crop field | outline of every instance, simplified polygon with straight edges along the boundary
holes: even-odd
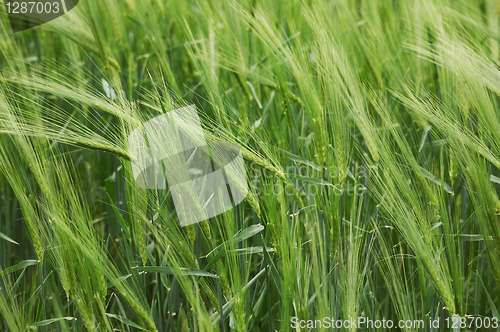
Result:
[[[498,331],[500,326],[500,1],[496,0],[88,0],[38,0],[31,2],[0,0],[0,331],[197,331]],[[51,11],[41,24],[30,25],[37,11]],[[16,8],[32,13],[31,18],[15,22]]]

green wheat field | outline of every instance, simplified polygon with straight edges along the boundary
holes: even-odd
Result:
[[[184,0],[82,0],[73,10],[49,23],[13,34],[4,1],[0,0],[0,331],[402,331],[497,331],[500,317],[500,63],[500,0]],[[182,227],[169,189],[145,189],[136,183],[130,162],[138,159],[128,148],[128,136],[148,120],[187,105],[195,105],[207,141],[238,143],[245,164],[248,193],[242,203],[208,220]],[[394,327],[317,325],[324,317],[334,320],[393,320]],[[399,321],[424,320],[424,326],[396,326]],[[468,322],[451,326],[454,319]]]

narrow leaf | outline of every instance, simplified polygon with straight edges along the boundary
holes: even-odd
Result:
[[[104,90],[107,97],[114,100],[115,98],[116,100],[116,94],[114,90],[108,82],[104,79],[102,79],[103,90]]]
[[[424,131],[422,135],[420,146],[418,151],[421,152],[422,149],[425,143],[426,138],[428,134],[428,133],[432,127],[430,126],[428,126],[424,128]]]
[[[244,240],[249,238],[259,233],[263,230],[264,230],[264,226],[263,226],[259,224],[254,224],[256,225],[252,225],[238,233],[230,240],[228,240],[232,243],[237,243]]]
[[[49,319],[34,323],[35,324],[30,325],[31,329],[32,328],[49,325],[56,322],[65,320],[69,321],[76,320],[76,318],[72,317],[61,317],[59,318],[55,318]]]
[[[255,224],[250,226],[243,230],[239,232],[230,239],[227,241],[223,243],[218,246],[205,256],[206,257],[207,257],[219,249],[227,244],[236,244],[257,234],[264,230],[264,226],[263,226],[259,224]]]
[[[5,240],[14,244],[18,245],[20,244],[10,238],[4,234],[0,232],[0,238],[1,238]]]
[[[233,250],[229,252],[236,254],[234,255],[244,255],[258,253],[263,253],[263,248],[262,246],[258,246],[256,247],[250,247],[239,249]],[[270,248],[269,247],[268,252],[274,252],[274,249]]]
[[[37,260],[25,260],[0,272],[0,275],[10,274],[10,273],[26,268],[26,267],[38,264],[40,262]]]
[[[497,177],[493,175],[490,175],[490,181],[495,183],[500,184],[500,178]]]
[[[116,315],[114,314],[106,313],[106,317],[107,316],[111,318],[114,318],[118,320],[124,324],[141,330],[147,330],[136,324],[130,320],[121,316]]]
[[[113,284],[118,283],[120,283],[124,281],[130,277],[132,276],[132,274],[128,274],[128,275],[121,276],[117,278],[113,281],[108,282],[107,286],[108,288],[113,286]]]
[[[443,186],[444,190],[448,193],[453,194],[453,191],[451,187],[446,183],[442,184],[440,179],[435,176],[422,167],[420,166],[419,166],[423,174],[423,176],[440,186]]]
[[[460,238],[461,236],[464,240],[465,241],[469,241],[473,242],[482,241],[484,240],[484,236],[479,234],[460,234]],[[488,238],[490,241],[494,239],[491,236],[490,235]]]
[[[323,180],[314,178],[306,177],[294,174],[290,174],[289,172],[288,176],[296,178],[304,182],[326,186],[330,186],[339,191],[340,192],[342,192],[342,190],[338,188],[331,183]]]
[[[314,163],[301,157],[284,150],[277,148],[275,149],[282,154],[289,159],[290,159],[296,162],[305,164],[313,168],[314,169],[319,171],[321,168]]]
[[[478,276],[485,290],[492,313],[492,316],[498,319],[500,319],[500,315],[495,305],[495,303],[492,299],[485,284],[484,283],[479,273],[478,272]]]
[[[211,273],[201,270],[183,268],[177,269],[168,267],[156,266],[147,266],[145,267],[135,267],[132,269],[139,269],[148,272],[153,272],[166,274],[173,275],[179,275],[179,271],[181,275],[203,276],[208,277],[217,278],[217,276]]]
[[[251,279],[239,292],[238,297],[242,297],[250,287],[252,287],[257,281],[264,273],[266,270],[266,268],[264,268]],[[226,311],[229,313],[232,309],[234,302],[234,297],[233,299],[225,304],[222,310],[225,317],[226,315]],[[220,320],[221,317],[219,312],[217,311],[210,316],[211,321],[214,326],[218,324]]]
[[[227,244],[234,244],[238,243],[255,235],[261,232],[265,227],[257,223],[257,225],[252,225],[240,232],[227,241],[221,244],[211,251],[205,257],[209,256],[215,252],[218,252],[214,256],[205,267],[204,270],[207,270],[213,266],[219,259],[225,255],[225,251],[224,246]]]
[[[255,89],[252,83],[248,81],[246,81],[246,83],[250,88],[250,90],[260,109],[262,109],[263,108],[261,103],[258,97],[257,97]]]

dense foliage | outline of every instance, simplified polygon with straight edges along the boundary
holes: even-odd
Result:
[[[494,0],[282,0],[202,1],[130,0],[83,0],[67,14],[39,27],[12,34],[4,5],[0,4],[0,270],[0,331],[138,331],[292,331],[291,318],[306,319],[368,317],[372,319],[414,320],[471,315],[498,317],[500,298],[500,239],[498,187],[500,183],[500,137],[499,2]],[[195,225],[181,227],[169,190],[142,189],[133,179],[127,136],[147,120],[190,103],[196,105],[208,141],[238,142],[245,160],[249,191],[246,200],[230,211]]]

